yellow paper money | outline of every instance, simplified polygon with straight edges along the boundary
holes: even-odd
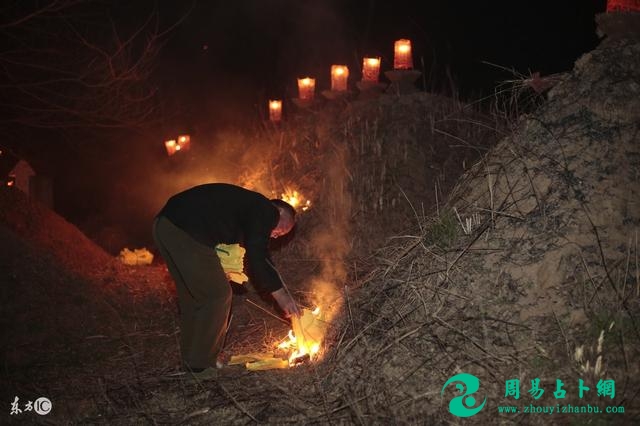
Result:
[[[244,364],[252,362],[267,360],[274,358],[274,353],[273,352],[269,353],[251,353],[247,354],[235,355],[231,356],[230,361],[229,359],[228,365],[235,365]]]
[[[289,368],[289,364],[288,360],[277,358],[270,358],[272,359],[267,359],[259,361],[251,362],[247,363],[246,366],[247,370],[254,371],[258,371],[274,369],[284,369]]]

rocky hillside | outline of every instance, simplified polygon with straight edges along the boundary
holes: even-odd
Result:
[[[435,423],[455,421],[447,404],[456,395],[452,386],[444,398],[439,394],[446,381],[458,372],[471,373],[481,380],[479,395],[487,396],[487,405],[474,419],[481,423],[507,422],[568,424],[571,415],[531,416],[521,412],[524,405],[582,404],[624,406],[626,415],[603,414],[589,419],[629,425],[640,417],[639,391],[640,321],[640,282],[638,278],[638,232],[640,224],[640,43],[626,38],[610,38],[577,61],[574,69],[548,92],[546,104],[528,116],[461,179],[445,208],[423,226],[424,231],[404,238],[404,242],[379,251],[377,275],[365,284],[350,307],[355,314],[344,323],[346,334],[338,347],[335,368],[325,389],[350,412],[354,421],[392,422],[398,420]],[[594,393],[600,380],[615,380],[615,397],[606,399]],[[520,400],[505,397],[506,380],[519,379],[522,387]],[[546,393],[539,401],[526,392],[537,377]],[[553,396],[558,378],[566,384],[567,398],[559,402]],[[519,414],[499,414],[499,405],[519,405]],[[593,391],[580,400],[577,390],[580,379]]]

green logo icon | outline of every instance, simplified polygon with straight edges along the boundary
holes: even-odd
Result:
[[[460,373],[449,378],[441,390],[441,395],[443,395],[446,388],[452,383],[456,383],[456,388],[461,395],[454,397],[449,404],[449,411],[454,415],[460,417],[469,417],[473,416],[482,410],[486,402],[486,396],[480,406],[474,407],[476,403],[476,398],[473,396],[479,389],[480,382],[478,378],[470,374],[464,373]]]

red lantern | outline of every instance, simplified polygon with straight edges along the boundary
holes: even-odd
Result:
[[[176,143],[176,141],[172,139],[173,140],[168,140],[164,142],[167,153],[169,156],[173,155],[177,152],[176,151],[180,150],[180,146]]]
[[[395,42],[394,49],[394,69],[399,70],[413,69],[413,64],[411,46],[411,41],[406,39],[400,39]]]
[[[190,147],[190,136],[185,134],[186,135],[179,135],[178,138],[178,147],[180,147],[176,150],[187,151]]]
[[[282,101],[280,100],[269,100],[269,115],[270,121],[274,122],[278,122],[281,121],[282,107]]]
[[[306,77],[304,78],[298,78],[299,100],[310,101],[314,99],[315,87],[315,78]]]
[[[331,65],[331,91],[347,91],[347,81],[349,73],[348,67],[344,65]]]
[[[640,0],[607,0],[607,12],[640,12]]]
[[[366,57],[363,59],[362,80],[363,81],[374,83],[378,83],[379,78],[381,58],[377,57]]]

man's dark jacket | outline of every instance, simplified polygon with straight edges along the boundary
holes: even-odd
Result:
[[[169,199],[158,215],[165,217],[200,243],[213,249],[220,243],[229,244],[240,243],[246,250],[246,261],[251,282],[266,291],[272,292],[282,287],[281,281],[271,262],[268,251],[268,244],[271,232],[277,225],[279,218],[278,209],[263,195],[234,185],[218,183],[197,186],[175,195]]]

